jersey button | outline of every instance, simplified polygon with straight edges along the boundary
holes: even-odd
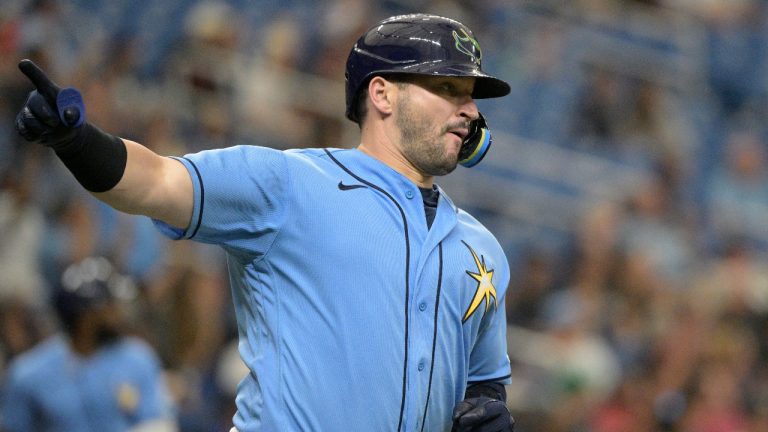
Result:
[[[420,303],[418,307],[421,312],[425,311],[426,307],[426,303],[422,302],[423,303]]]
[[[417,365],[418,371],[423,371],[425,367],[425,365],[423,361],[421,362],[419,362],[418,367]]]
[[[414,196],[414,194],[412,190],[407,190],[405,193],[406,198],[408,199],[412,199]]]

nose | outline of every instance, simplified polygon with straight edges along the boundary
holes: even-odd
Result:
[[[480,116],[480,111],[477,107],[477,103],[475,103],[475,100],[470,97],[468,100],[459,107],[459,116],[466,119],[470,121],[477,120]]]
[[[477,107],[477,104],[471,95],[466,95],[459,101],[459,105],[457,114],[461,117],[469,120],[470,121],[475,120],[480,117],[480,111]]]
[[[467,96],[460,106],[459,105],[458,115],[463,118],[468,119],[470,122],[479,118],[479,110],[477,105],[475,101],[471,96]]]

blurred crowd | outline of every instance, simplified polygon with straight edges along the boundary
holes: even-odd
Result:
[[[487,167],[451,175],[481,188],[457,203],[477,213],[507,248],[513,276],[506,303],[513,374],[509,403],[522,431],[622,431],[739,432],[768,431],[768,149],[765,122],[768,106],[768,4],[761,0],[455,0],[193,1],[7,0],[0,11],[0,378],[8,362],[56,330],[49,299],[63,269],[87,256],[106,256],[137,282],[141,292],[130,306],[131,331],[156,349],[165,367],[182,431],[228,430],[236,384],[245,372],[236,355],[236,331],[221,250],[163,238],[149,219],[117,213],[84,193],[49,149],[22,142],[13,129],[13,119],[31,87],[16,67],[20,58],[32,58],[60,84],[79,88],[84,96],[90,121],[111,133],[144,143],[161,154],[174,155],[242,143],[279,147],[355,147],[356,125],[344,119],[344,65],[351,43],[373,22],[393,13],[430,12],[458,18],[476,32],[486,56],[484,67],[513,84],[512,96],[480,104],[497,135]],[[587,174],[591,189],[563,214],[546,214],[552,202],[495,199],[507,190],[528,192],[532,183],[558,189],[582,188],[565,180],[588,159],[642,173],[618,192],[600,193],[618,183],[598,171]],[[570,155],[570,166],[544,171],[535,179],[510,171],[518,155],[528,155],[527,166],[551,166],[553,149]],[[552,235],[534,224],[552,218],[570,221],[555,228],[557,241],[537,242]],[[496,175],[494,183],[481,183],[485,175]],[[504,212],[523,207],[514,219]],[[478,200],[487,195],[493,206]]]

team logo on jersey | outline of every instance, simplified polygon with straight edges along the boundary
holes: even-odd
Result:
[[[140,398],[138,389],[130,383],[124,382],[118,385],[115,394],[120,410],[126,414],[130,415],[134,414],[139,404],[139,398]]]
[[[458,32],[454,30],[452,34],[455,41],[455,46],[458,51],[469,56],[471,61],[479,67],[481,63],[482,53],[480,46],[476,39],[470,36],[464,29],[459,29],[464,36],[460,36]]]
[[[469,276],[477,282],[476,290],[472,300],[462,319],[462,323],[466,322],[475,312],[485,300],[485,311],[487,312],[491,305],[491,298],[493,298],[493,304],[495,308],[499,305],[497,303],[496,290],[492,282],[494,270],[486,267],[483,256],[478,257],[476,253],[467,243],[462,241],[469,250],[474,260],[477,269],[476,273],[469,270],[465,271]]]

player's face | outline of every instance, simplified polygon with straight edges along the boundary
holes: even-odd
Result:
[[[123,318],[121,310],[112,302],[95,308],[91,312],[91,316],[92,330],[99,345],[106,345],[115,341],[120,336],[123,323]]]
[[[454,170],[458,162],[458,155],[463,139],[467,135],[470,121],[478,117],[478,109],[471,95],[474,85],[474,77],[443,77],[415,76],[410,78],[399,94],[396,107],[395,120],[401,135],[401,150],[405,158],[418,170],[425,175],[436,176],[448,174]]]

